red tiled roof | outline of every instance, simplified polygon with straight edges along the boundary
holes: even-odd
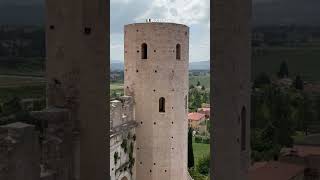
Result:
[[[203,112],[209,111],[210,113],[210,108],[198,108],[198,111],[205,111]]]
[[[293,154],[301,157],[305,157],[311,155],[319,155],[320,157],[320,146],[303,145],[294,145],[294,147],[292,148],[283,148],[282,153],[283,151],[284,155],[288,155]]]
[[[289,180],[294,177],[304,172],[305,167],[300,165],[286,163],[282,162],[273,161],[265,163],[265,165],[261,164],[255,167],[250,168],[249,171],[249,180]]]
[[[190,113],[188,115],[188,120],[197,121],[202,120],[200,119],[205,118],[205,115],[200,113],[194,112]]]

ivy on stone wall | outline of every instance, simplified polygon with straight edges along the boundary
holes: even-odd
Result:
[[[131,176],[133,174],[132,170],[135,162],[135,158],[133,156],[134,146],[134,142],[132,142],[136,140],[136,135],[131,136],[131,135],[130,131],[128,134],[125,134],[122,136],[123,138],[121,145],[121,147],[125,153],[126,154],[127,154],[129,158],[130,159],[115,171],[117,172],[121,171],[119,172],[126,171],[128,168],[130,171]]]
[[[122,147],[125,153],[127,153],[127,139],[123,139],[122,144],[121,142],[121,147]]]
[[[118,152],[115,152],[114,155],[114,160],[115,166],[117,164],[117,160],[120,159]]]

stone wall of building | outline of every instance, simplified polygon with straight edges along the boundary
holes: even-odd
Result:
[[[123,96],[116,100],[110,102],[110,123],[111,127],[110,132],[110,180],[121,180],[125,179],[130,180],[135,180],[136,172],[136,138],[135,129],[138,124],[134,119],[134,106],[132,97],[127,96]]]
[[[40,125],[40,142],[39,149],[41,156],[40,163],[41,171],[40,178],[48,178],[50,177],[59,180],[69,180],[74,178],[73,167],[73,141],[72,122],[70,116],[70,111],[66,109],[60,108],[52,107],[42,110],[44,111],[37,111],[31,112],[32,117],[38,121]]]
[[[0,127],[0,180],[40,180],[40,168],[39,164],[40,160],[38,140],[38,133],[34,130],[34,126],[19,122],[6,125]]]

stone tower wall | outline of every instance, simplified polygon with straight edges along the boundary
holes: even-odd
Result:
[[[126,25],[124,31],[124,42],[125,74],[124,87],[125,95],[133,96],[135,105],[135,119],[139,124],[136,129],[137,141],[137,157],[136,161],[137,165],[136,178],[140,180],[183,180],[187,179],[187,106],[188,84],[189,44],[189,29],[187,26],[173,23],[139,23],[135,24]],[[159,112],[159,98],[165,97],[165,112]],[[143,52],[141,47],[143,43],[147,43],[147,59],[142,59]],[[178,43],[181,47],[181,55],[180,59],[176,59],[176,46]]]
[[[83,180],[92,179],[105,179],[108,153],[104,148],[91,148],[94,147],[104,147],[107,143],[105,137],[105,133],[108,129],[105,121],[109,112],[106,108],[107,104],[104,98],[107,91],[107,84],[106,71],[108,54],[107,47],[108,26],[107,25],[107,1],[93,0],[47,0],[46,5],[46,48],[47,62],[46,69],[48,85],[48,106],[66,108],[70,110],[70,116],[72,123],[73,133],[75,134],[72,151],[73,165],[72,170],[74,178]]]
[[[248,178],[247,174],[250,163],[250,95],[251,85],[250,81],[251,77],[251,51],[250,32],[251,0],[240,1],[234,0],[229,1],[219,0],[215,0],[213,7],[213,23],[212,27],[214,32],[212,36],[213,40],[213,78],[210,83],[214,84],[213,94],[213,111],[214,117],[213,132],[214,142],[212,151],[214,156],[213,167],[214,174],[214,179],[223,180],[244,180]],[[244,126],[246,130],[242,131]],[[244,142],[244,148],[241,147]]]

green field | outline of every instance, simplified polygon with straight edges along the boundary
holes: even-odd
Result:
[[[35,86],[28,86],[12,87],[0,88],[0,103],[5,101],[13,97],[17,97],[21,99],[28,98],[45,98],[46,92],[46,86],[44,85],[39,85]]]
[[[121,83],[110,83],[110,90],[122,90],[123,88],[123,84]]]
[[[299,73],[305,80],[314,81],[320,81],[320,73],[319,69],[320,65],[320,48],[303,47],[297,48],[293,48],[275,47],[273,48],[256,48],[253,50],[252,67],[252,74],[255,78],[259,73],[264,72],[274,76],[279,70],[280,65],[282,61],[287,61],[289,70],[289,76],[293,77]]]
[[[194,158],[195,165],[197,165],[198,160],[202,157],[210,153],[210,144],[206,144],[198,143],[193,142],[193,146]]]
[[[0,76],[0,88],[7,87],[15,87],[28,86],[32,86],[45,85],[46,81],[44,78],[39,77],[21,76],[2,75],[0,75]]]
[[[23,58],[16,57],[12,58],[9,57],[7,58],[0,57],[0,69],[1,75],[18,75],[27,76],[25,75],[34,76],[43,76],[45,71],[45,61],[43,57]]]

